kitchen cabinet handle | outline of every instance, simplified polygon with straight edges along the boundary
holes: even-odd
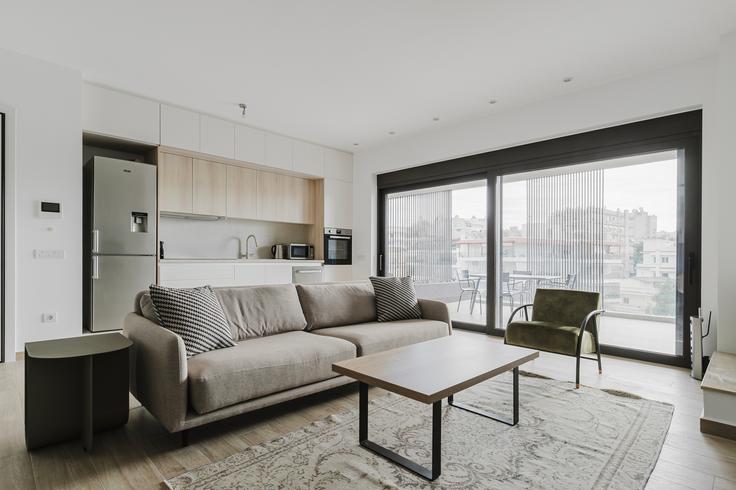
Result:
[[[99,233],[100,235],[99,229],[93,229],[92,234],[92,252],[94,253],[98,253],[99,251]]]
[[[322,270],[296,270],[295,273],[300,274],[311,274],[322,273]]]
[[[99,279],[99,257],[95,256],[93,257],[92,258],[92,279]]]

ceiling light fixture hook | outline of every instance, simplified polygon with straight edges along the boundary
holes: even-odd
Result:
[[[239,107],[242,111],[242,117],[245,117],[246,115],[247,108],[247,104],[243,103],[239,103],[238,105]]]

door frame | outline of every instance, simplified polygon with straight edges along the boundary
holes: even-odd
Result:
[[[487,254],[494,259],[487,261],[487,298],[495,298],[497,266],[496,235],[496,198],[498,177],[507,174],[555,168],[633,155],[671,150],[684,150],[685,155],[682,181],[684,188],[684,206],[681,210],[678,225],[682,225],[683,252],[678,255],[678,270],[682,270],[682,295],[678,297],[677,331],[682,333],[683,354],[676,356],[603,345],[602,353],[679,366],[690,366],[690,328],[685,324],[690,316],[696,315],[701,299],[701,279],[700,256],[701,252],[702,140],[702,110],[695,110],[522,145],[377,175],[378,202],[377,230],[378,274],[382,276],[385,239],[385,199],[387,193],[457,182],[471,175],[486,174],[488,203],[487,224],[488,233]],[[494,335],[503,335],[504,330],[495,328],[495,300],[486,304],[487,322],[484,332]],[[463,329],[464,324],[453,322]]]

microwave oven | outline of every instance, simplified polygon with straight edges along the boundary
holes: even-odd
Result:
[[[304,244],[298,244],[292,243],[287,246],[287,258],[291,260],[314,260],[314,248],[312,245]]]

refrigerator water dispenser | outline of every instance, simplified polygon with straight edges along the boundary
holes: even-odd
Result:
[[[148,233],[148,213],[138,212],[131,212],[131,232],[136,233]]]

